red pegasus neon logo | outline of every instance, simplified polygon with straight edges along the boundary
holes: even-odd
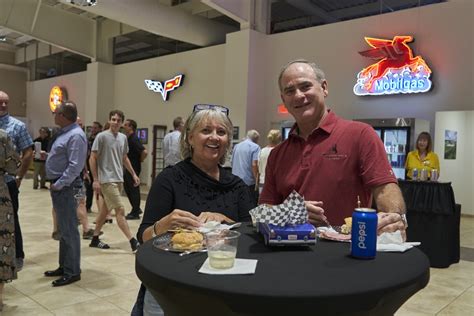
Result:
[[[359,52],[362,56],[381,60],[365,68],[360,72],[359,76],[370,78],[365,83],[365,88],[370,91],[375,81],[385,76],[390,69],[402,69],[408,66],[413,72],[418,70],[421,65],[426,73],[431,74],[431,70],[427,65],[423,58],[419,56],[413,57],[412,49],[406,44],[413,41],[413,36],[396,36],[391,40],[365,37],[366,42],[373,48],[365,51]]]

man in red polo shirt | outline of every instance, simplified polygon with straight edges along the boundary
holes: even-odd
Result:
[[[405,208],[404,201],[381,141],[371,126],[363,123],[345,120],[339,117],[325,105],[325,99],[328,94],[328,85],[323,71],[314,64],[304,60],[297,60],[289,63],[282,70],[279,77],[279,85],[282,99],[289,112],[296,120],[287,140],[274,148],[269,157],[266,169],[265,185],[259,200],[260,204],[280,204],[294,189],[305,198],[310,222],[315,225],[343,225],[345,217],[351,216],[354,208],[358,207],[358,196],[362,207],[371,207],[373,196],[379,211],[379,233],[401,230],[403,235],[406,227]]]

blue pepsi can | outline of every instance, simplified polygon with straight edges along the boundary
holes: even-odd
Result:
[[[377,232],[377,226],[378,218],[376,212],[376,210],[368,208],[356,208],[353,213],[352,220],[351,245],[351,255],[356,258],[367,259],[371,259],[375,258],[376,254]]]
[[[413,172],[412,175],[412,180],[418,180],[418,171],[415,167],[412,172]]]

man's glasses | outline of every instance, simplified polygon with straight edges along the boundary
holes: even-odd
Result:
[[[194,104],[193,112],[195,112],[203,110],[209,110],[211,109],[222,112],[228,116],[229,114],[229,109],[223,106],[218,105],[206,104],[196,104],[195,106]]]

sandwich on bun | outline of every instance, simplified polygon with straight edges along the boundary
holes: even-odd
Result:
[[[201,248],[203,244],[203,235],[196,231],[182,231],[174,234],[171,240],[174,248],[178,250],[196,250]]]

